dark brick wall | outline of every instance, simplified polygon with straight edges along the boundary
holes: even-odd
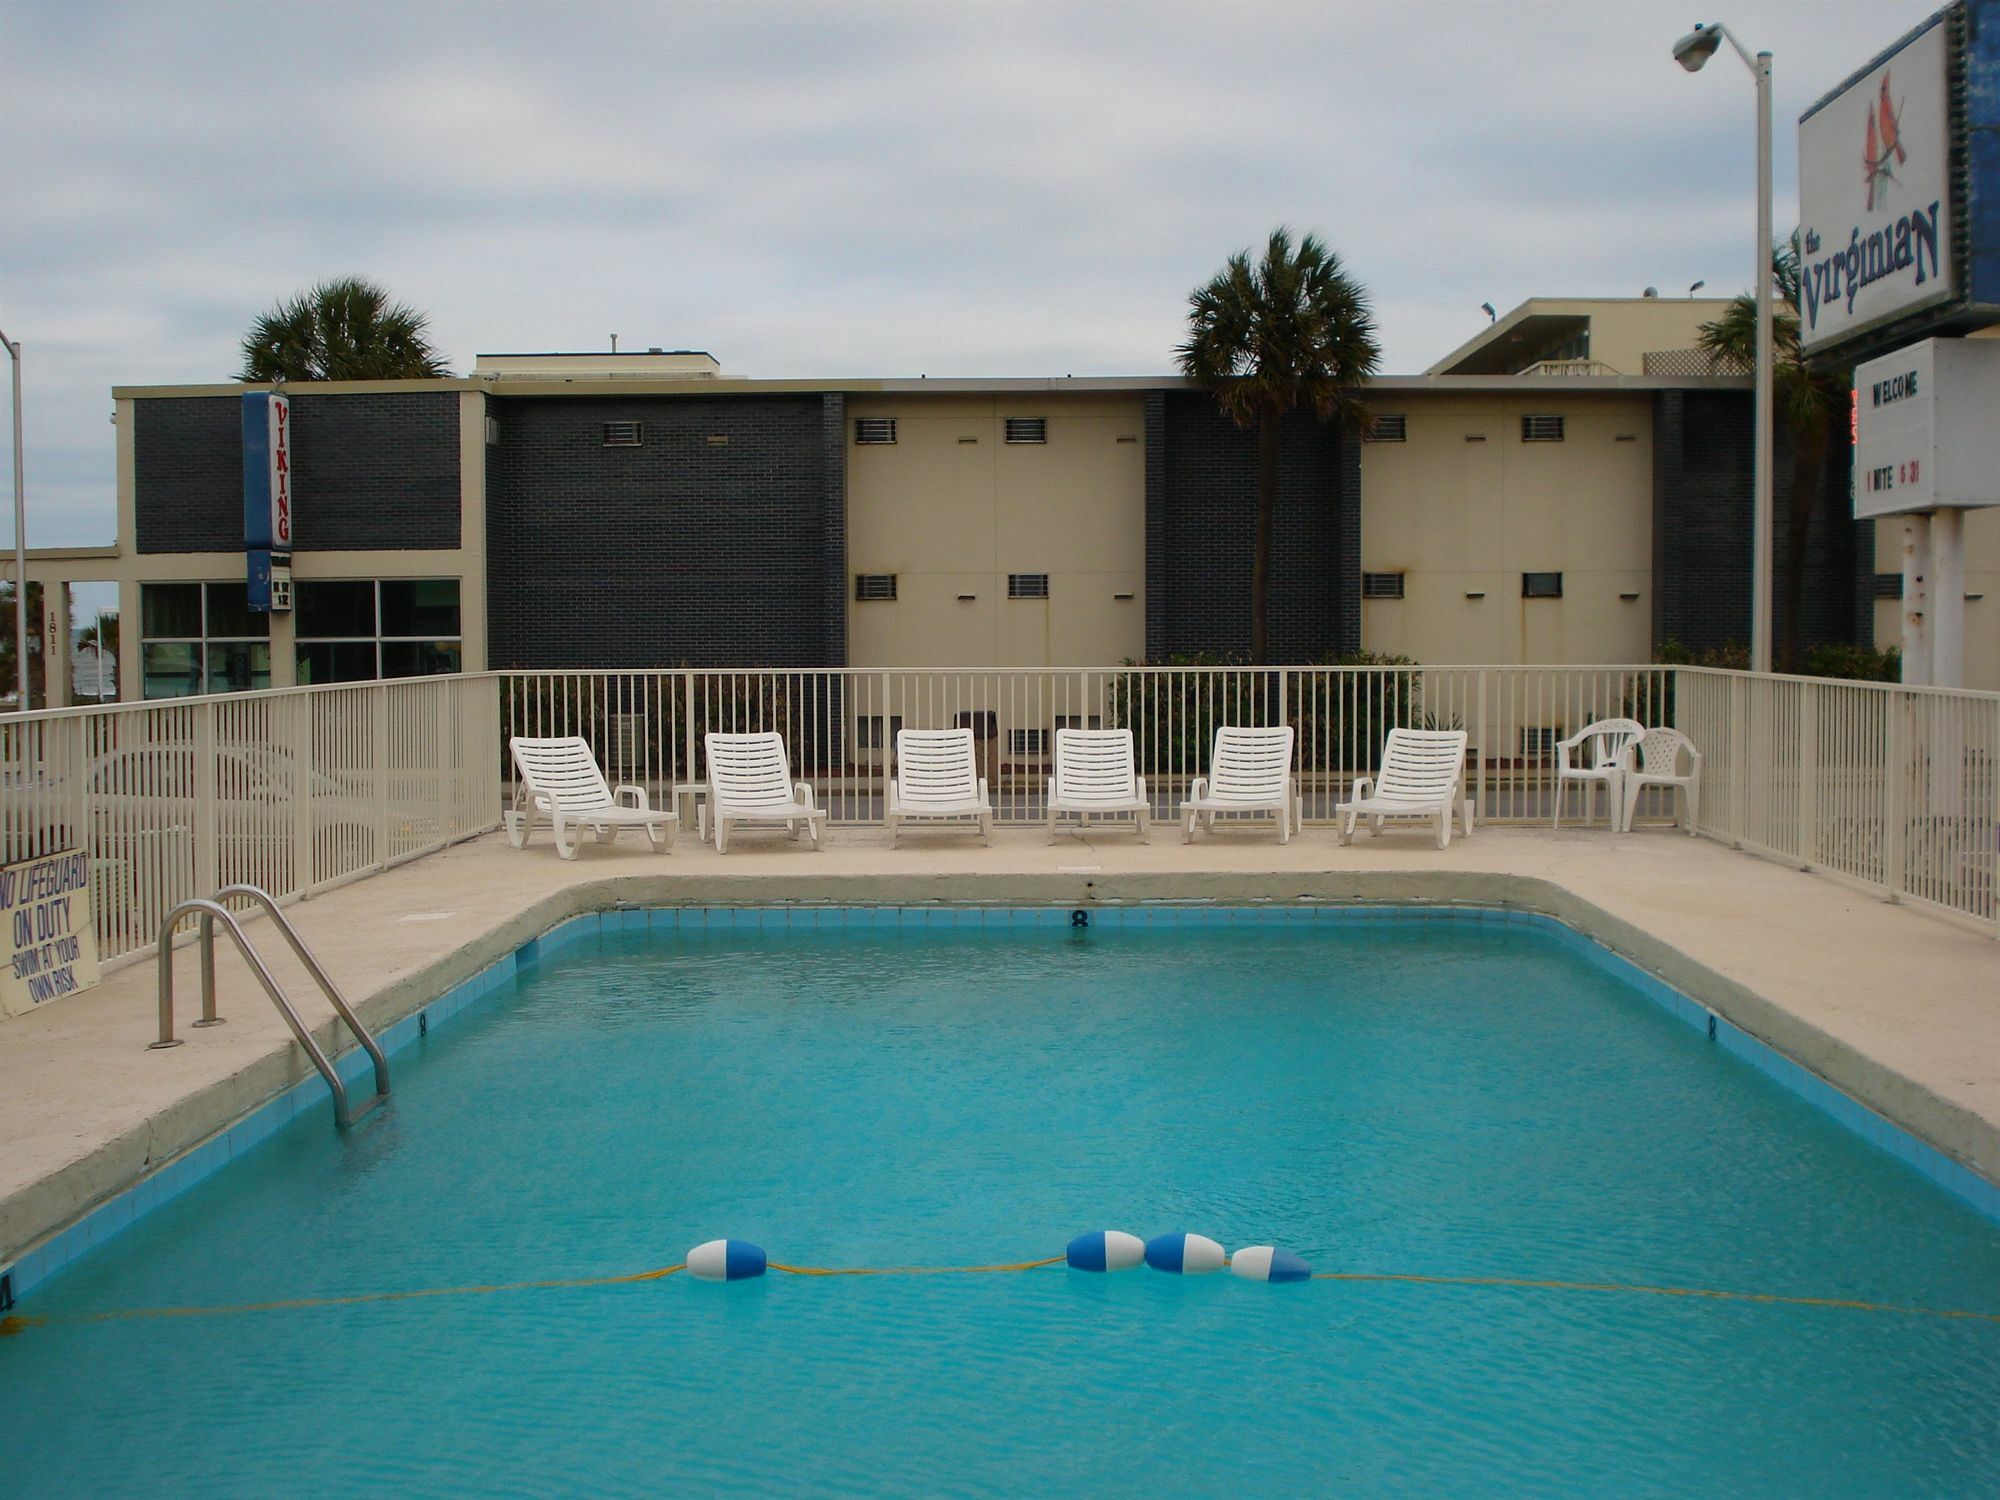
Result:
[[[1251,637],[1250,593],[1256,511],[1256,436],[1225,418],[1207,394],[1168,392],[1149,400],[1147,410],[1147,649],[1149,660],[1202,651],[1247,654]],[[1360,481],[1358,444],[1334,427],[1299,417],[1287,422],[1282,439],[1269,594],[1269,649],[1273,662],[1308,661],[1359,648],[1359,577]]]
[[[446,549],[460,545],[459,399],[455,392],[292,396],[296,551]],[[134,402],[136,546],[140,553],[241,550],[243,546],[241,399],[231,396],[144,399]]]
[[[844,661],[844,418],[839,397],[494,397],[501,439],[487,454],[490,663],[500,668],[841,665]],[[604,447],[603,423],[642,421],[645,441],[641,447]]]
[[[1695,650],[1749,642],[1755,409],[1747,392],[1668,391],[1654,397],[1653,632],[1655,646],[1671,638]],[[1848,449],[1841,431],[1821,473],[1821,497],[1809,527],[1804,649],[1826,641],[1870,641],[1873,607],[1863,607],[1873,570],[1873,527],[1852,521],[1848,493]],[[1785,557],[1793,466],[1792,447],[1781,425],[1776,435],[1773,474],[1773,573],[1781,612],[1786,598]]]

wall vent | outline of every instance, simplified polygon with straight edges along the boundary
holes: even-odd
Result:
[[[1522,575],[1522,598],[1563,598],[1563,574],[1559,572],[1527,572]]]
[[[1405,597],[1405,575],[1401,572],[1363,572],[1362,577],[1362,598],[1367,599],[1401,599]]]
[[[897,440],[897,423],[894,417],[863,417],[855,419],[855,440],[858,445],[896,444]]]
[[[1564,417],[1559,414],[1533,414],[1522,416],[1522,442],[1564,442]]]
[[[897,598],[897,574],[864,574],[855,576],[855,598],[857,602],[891,601]]]
[[[1009,574],[1008,585],[1008,595],[1010,599],[1047,599],[1049,595],[1049,576],[1045,573]]]
[[[1377,415],[1364,435],[1364,442],[1392,442],[1399,443],[1407,441],[1407,415]]]
[[[639,421],[614,421],[602,423],[602,445],[606,447],[642,447],[644,440],[643,423]]]
[[[1875,573],[1874,578],[1874,595],[1875,599],[1900,600],[1903,596],[1904,580],[1901,571],[1891,573]]]
[[[1041,417],[1009,417],[1004,420],[1004,441],[1009,444],[1045,444],[1047,440],[1046,433],[1046,419]]]

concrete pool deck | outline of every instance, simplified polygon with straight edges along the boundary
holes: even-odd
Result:
[[[1140,846],[1129,832],[1101,831],[1049,845],[1040,829],[997,832],[992,849],[957,833],[914,831],[894,850],[880,829],[833,829],[823,851],[751,833],[722,857],[684,831],[672,855],[654,855],[636,834],[560,862],[543,830],[526,852],[491,834],[294,905],[287,912],[367,1023],[379,1032],[569,916],[620,906],[817,903],[1026,903],[1072,905],[1157,899],[1492,904],[1551,914],[1604,943],[1987,1180],[2000,1182],[2000,946],[1989,936],[1833,881],[1660,829],[1631,833],[1490,826],[1440,852],[1426,833],[1394,831],[1341,849],[1330,829],[1312,829],[1281,848],[1268,832],[1221,832],[1185,847],[1170,824]],[[217,960],[221,1027],[195,1030],[200,985],[192,946],[176,954],[177,1049],[148,1051],[157,1029],[156,967],[148,960],[109,973],[97,987],[0,1024],[0,1267],[309,1075],[312,1068],[227,942]],[[269,924],[258,918],[245,928],[330,1052],[352,1043]]]

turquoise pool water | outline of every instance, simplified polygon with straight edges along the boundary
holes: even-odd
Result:
[[[940,929],[858,924],[594,936],[556,950],[400,1058],[393,1109],[341,1140],[321,1107],[42,1287],[20,1310],[50,1321],[0,1342],[9,1495],[844,1493],[1874,1495],[2000,1493],[2000,1323],[1611,1293],[1324,1281],[1281,1287],[1135,1271],[1104,1277],[1055,1268],[990,1276],[639,1283],[129,1322],[64,1322],[108,1309],[218,1305],[623,1273],[676,1263],[695,1242],[730,1234],[800,1265],[966,1264],[1045,1257],[1082,1229],[1180,1230],[1293,1248],[1322,1270],[1683,1285],[2000,1312],[2000,1228],[1739,1061],[1547,932],[1473,921],[1244,927],[1200,921],[1071,931],[1055,922]]]

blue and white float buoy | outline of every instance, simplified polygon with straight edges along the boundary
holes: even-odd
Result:
[[[767,1264],[766,1255],[762,1248],[750,1242],[727,1239],[716,1239],[701,1244],[688,1251],[685,1260],[687,1270],[694,1278],[712,1281],[734,1281],[764,1276]]]
[[[1309,1265],[1293,1252],[1264,1245],[1241,1248],[1230,1257],[1229,1268],[1235,1276],[1254,1281],[1289,1282],[1309,1279],[1312,1273]]]
[[[1146,1242],[1144,1249],[1146,1263],[1154,1269],[1177,1274],[1198,1274],[1216,1271],[1224,1266],[1227,1258],[1223,1247],[1215,1241],[1197,1234],[1172,1233],[1158,1236]]]
[[[1067,1246],[1066,1261],[1070,1268],[1101,1273],[1137,1267],[1145,1259],[1146,1246],[1137,1236],[1119,1231],[1106,1230],[1086,1233],[1073,1238]]]

